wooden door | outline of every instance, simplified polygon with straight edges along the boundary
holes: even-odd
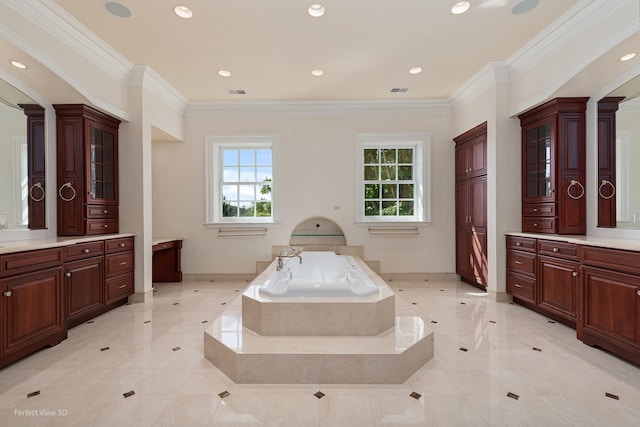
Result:
[[[571,326],[575,326],[575,322],[577,318],[578,298],[578,275],[579,263],[541,255],[538,258],[538,264],[537,277],[538,281],[537,304],[542,308],[570,321]]]
[[[2,298],[2,310],[3,354],[18,351],[36,343],[50,335],[56,335],[65,331],[62,295],[62,266],[37,272],[29,273],[1,280]]]
[[[101,256],[88,259],[65,263],[66,307],[66,314],[70,323],[73,324],[74,319],[87,315],[100,310],[104,305],[104,258]]]

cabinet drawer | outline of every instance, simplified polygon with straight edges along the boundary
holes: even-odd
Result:
[[[64,253],[64,257],[65,261],[77,260],[80,259],[87,258],[104,254],[104,241],[100,241],[96,242],[80,243],[68,246],[63,249]]]
[[[616,270],[636,274],[640,274],[640,252],[622,250],[587,246],[582,246],[582,256],[583,264],[603,267],[612,270]]]
[[[535,265],[536,255],[531,253],[523,252],[512,250],[507,250],[507,268],[513,270],[522,274],[526,274],[535,275]]]
[[[515,249],[521,251],[535,252],[536,248],[536,239],[530,238],[511,236],[506,236],[506,245],[507,249]]]
[[[105,242],[106,249],[106,253],[112,253],[126,251],[132,251],[134,248],[134,237],[125,237],[127,238],[110,239]]]
[[[96,218],[118,218],[118,206],[93,205],[87,205],[87,218],[93,219]]]
[[[522,217],[555,217],[555,203],[538,203],[536,204],[522,204]]]
[[[169,241],[167,242],[159,243],[152,246],[152,251],[155,252],[167,249],[174,248],[176,245],[176,241]]]
[[[556,233],[556,222],[555,218],[537,217],[522,217],[522,228],[523,232],[545,233],[552,234]]]
[[[62,251],[58,248],[53,249],[47,249],[14,253],[0,256],[0,276],[6,276],[44,269],[50,267],[59,266],[62,262]]]
[[[120,274],[126,272],[133,271],[134,265],[134,256],[132,251],[130,252],[125,252],[107,255],[106,258],[106,276],[109,277]]]
[[[91,235],[99,234],[118,233],[118,219],[88,219],[86,226],[87,227],[86,234]]]
[[[525,276],[508,271],[506,278],[506,285],[507,293],[527,301],[531,303],[535,302],[534,290],[535,286],[535,278]]]
[[[575,244],[563,242],[559,242],[540,239],[542,240],[538,240],[538,254],[551,256],[561,258],[575,260],[579,259],[578,254],[579,247]]]
[[[116,301],[126,297],[134,293],[134,273],[130,273],[122,275],[106,280],[106,305],[110,304]]]

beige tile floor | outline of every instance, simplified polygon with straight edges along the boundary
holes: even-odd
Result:
[[[246,283],[185,282],[181,284],[157,284],[153,303],[126,305],[70,330],[68,339],[59,345],[39,352],[0,370],[0,426],[44,425],[63,426],[217,426],[232,425],[299,426],[640,426],[640,368],[600,350],[588,347],[575,339],[575,331],[519,306],[492,301],[475,288],[460,282],[390,282],[391,287],[435,330],[435,357],[402,385],[312,385],[235,385],[203,357],[203,331],[244,288]],[[618,396],[618,400],[606,397],[607,392]],[[313,395],[319,391],[325,394],[321,399]],[[41,394],[27,398],[28,394],[36,391]]]

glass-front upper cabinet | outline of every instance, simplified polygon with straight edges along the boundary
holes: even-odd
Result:
[[[548,122],[537,126],[531,127],[525,131],[525,139],[524,143],[526,152],[525,157],[525,168],[524,195],[526,199],[539,201],[537,200],[552,199],[552,183],[551,178],[552,174],[551,151],[551,126]]]
[[[116,201],[116,185],[117,181],[116,166],[117,155],[115,142],[116,136],[112,130],[104,129],[97,123],[90,121],[89,124],[90,140],[89,151],[90,158],[89,165],[89,198],[93,201]]]
[[[585,172],[586,168],[585,123],[585,115],[587,98],[556,98],[520,115],[522,134],[522,230],[526,232],[568,234],[586,234]]]
[[[58,235],[83,235],[117,233],[119,229],[118,206],[118,132],[120,121],[93,108],[82,104],[54,105],[57,117],[57,184],[58,188],[57,217],[58,222],[57,227]]]

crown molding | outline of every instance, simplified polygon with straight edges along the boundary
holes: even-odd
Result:
[[[323,116],[348,115],[352,116],[361,115],[450,115],[452,112],[450,103],[446,100],[385,101],[302,101],[296,102],[274,101],[240,102],[193,102],[188,104],[185,113],[185,117],[214,117],[237,116]]]
[[[452,94],[449,100],[452,105],[462,104],[471,101],[476,98],[484,92],[494,87],[498,84],[505,83],[509,83],[511,80],[509,67],[504,62],[489,62],[478,71]]]
[[[558,19],[523,46],[505,61],[512,71],[523,74],[530,70],[555,53],[587,28],[594,26],[629,3],[631,0],[582,0],[571,8]]]
[[[129,75],[128,84],[132,87],[141,87],[159,98],[181,115],[183,114],[188,103],[187,99],[170,84],[148,65],[134,65]]]

